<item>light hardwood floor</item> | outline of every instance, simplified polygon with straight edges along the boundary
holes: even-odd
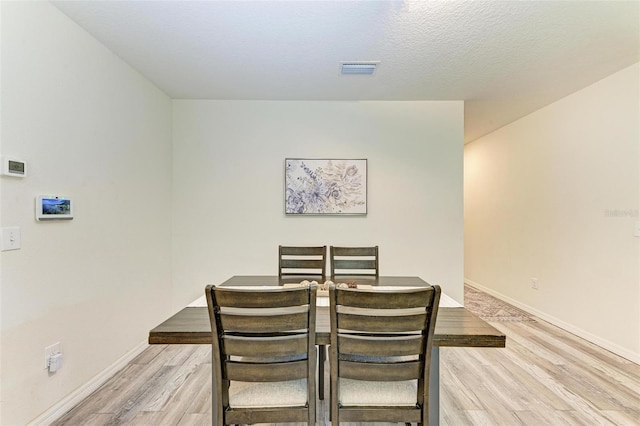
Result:
[[[523,322],[490,322],[507,336],[507,347],[503,349],[441,348],[441,425],[640,425],[640,366],[615,355],[539,319]],[[56,425],[211,425],[211,372],[210,347],[205,345],[153,345],[146,350],[98,390],[59,420]],[[327,402],[318,402],[318,424],[329,424]]]

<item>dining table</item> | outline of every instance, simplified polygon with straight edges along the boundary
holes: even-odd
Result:
[[[438,426],[440,414],[440,347],[471,347],[504,348],[506,344],[506,336],[488,323],[470,312],[459,303],[442,292],[435,328],[431,361],[431,370],[429,388],[429,424]],[[203,295],[151,330],[148,339],[149,344],[212,344],[211,326],[205,296]],[[366,276],[351,275],[345,276],[326,277],[336,283],[347,283],[382,291],[411,287],[427,287],[431,285],[417,276]],[[324,365],[326,358],[326,346],[330,345],[330,323],[328,297],[318,295],[316,305],[316,343],[319,347],[318,394],[320,399],[324,399]],[[300,275],[291,276],[263,275],[236,275],[218,285],[228,287],[237,287],[282,286],[286,284],[298,284],[305,280],[310,281],[325,282],[315,277]]]

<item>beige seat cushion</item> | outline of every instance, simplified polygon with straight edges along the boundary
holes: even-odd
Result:
[[[306,379],[281,382],[258,383],[231,381],[229,389],[229,406],[235,408],[281,407],[304,406],[307,402],[307,383]]]
[[[339,399],[341,404],[347,406],[356,406],[360,405],[379,406],[391,405],[400,406],[414,406],[417,402],[417,380],[390,382],[384,382],[362,381],[342,378],[339,382]]]

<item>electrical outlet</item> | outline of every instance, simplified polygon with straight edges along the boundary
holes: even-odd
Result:
[[[52,356],[57,354],[61,354],[61,346],[60,342],[57,342],[45,348],[44,353],[45,351],[45,364],[44,368],[48,370],[51,362],[51,358]]]
[[[531,288],[537,290],[538,288],[538,279],[533,277],[531,279]]]

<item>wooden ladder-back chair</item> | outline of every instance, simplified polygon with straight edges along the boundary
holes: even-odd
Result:
[[[350,275],[367,275],[379,277],[378,258],[378,246],[370,247],[338,247],[330,246],[330,260],[331,276],[334,277],[337,275],[343,276]]]
[[[330,413],[333,426],[346,422],[415,422],[421,425],[429,423],[429,388],[431,353],[439,300],[441,291],[439,286],[410,289],[386,290],[364,290],[341,288],[331,285],[329,290],[331,329],[330,364],[331,392]]]
[[[326,246],[308,247],[301,247],[285,246],[279,245],[279,278],[293,275],[310,276],[317,276],[319,282],[326,276],[326,254],[327,250]]]
[[[315,334],[317,285],[313,284],[309,287],[249,289],[206,286],[206,294],[212,330],[212,368],[213,386],[212,405],[213,425],[295,422],[306,422],[311,425],[315,424],[316,410],[316,385],[315,381],[316,363]]]

